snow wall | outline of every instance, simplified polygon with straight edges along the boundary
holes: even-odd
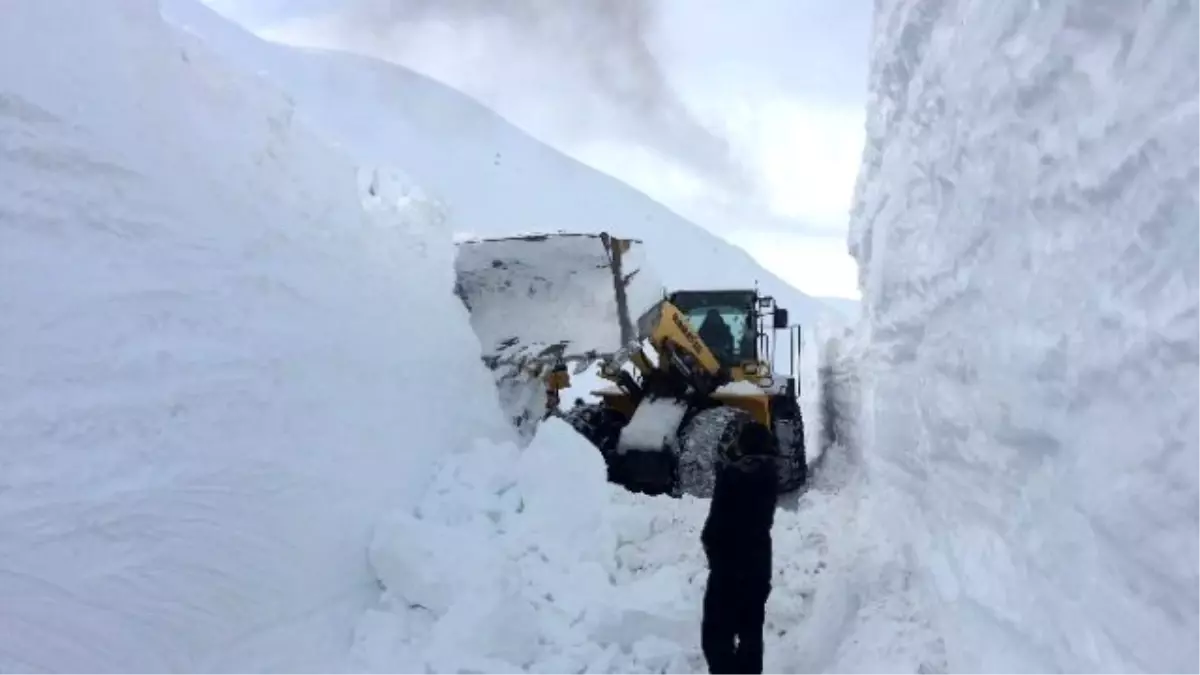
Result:
[[[469,448],[479,435],[509,435],[464,308],[454,296],[453,246],[436,210],[388,170],[360,169],[296,124],[290,102],[261,81],[236,75],[163,23],[156,0],[92,3],[63,0],[6,2],[0,32],[0,494],[0,671],[342,670],[356,623],[381,592],[367,555],[374,529],[383,513],[417,501],[446,449]]]
[[[869,345],[864,413],[869,481],[883,530],[901,539],[898,559],[908,560],[944,637],[949,671],[1197,671],[1198,271],[1197,3],[1076,0],[1045,3],[908,0],[876,4],[867,142],[853,216],[850,247],[860,264]]]

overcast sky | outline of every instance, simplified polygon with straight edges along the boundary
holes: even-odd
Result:
[[[541,140],[636,187],[686,217],[747,250],[769,268],[809,294],[858,298],[855,265],[846,252],[845,231],[862,146],[871,0],[491,0],[207,0],[211,6],[267,36],[289,42],[354,50],[406,65],[467,92]]]

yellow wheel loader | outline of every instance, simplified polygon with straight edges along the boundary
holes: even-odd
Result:
[[[650,279],[644,261],[631,255],[639,241],[600,235],[559,234],[472,241],[459,244],[457,289],[485,349],[485,361],[496,372],[502,400],[507,399],[518,428],[530,428],[546,416],[559,416],[595,445],[606,461],[609,480],[638,493],[711,496],[716,460],[740,454],[747,425],[761,425],[770,430],[779,469],[778,492],[797,490],[806,480],[804,433],[795,373],[799,327],[789,324],[787,311],[753,289],[667,291]],[[571,387],[571,366],[577,374],[598,363],[598,375],[610,384],[590,393],[599,400],[589,403],[580,399],[567,411],[560,410],[562,393]],[[780,332],[787,332],[789,373],[776,373],[776,346]],[[646,307],[633,322],[630,307]]]

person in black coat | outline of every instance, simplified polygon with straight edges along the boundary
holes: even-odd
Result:
[[[707,519],[701,537],[710,570],[704,599],[702,625],[702,648],[711,673],[761,673],[763,666],[763,632],[766,602],[771,591],[772,565],[771,531],[776,505],[776,486],[775,441],[765,426],[751,423],[746,426],[732,456],[717,457],[714,490]]]

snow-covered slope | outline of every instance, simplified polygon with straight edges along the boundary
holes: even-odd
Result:
[[[474,100],[446,86],[394,64],[340,52],[303,49],[261,41],[193,0],[164,0],[164,13],[174,22],[198,33],[229,59],[276,82],[297,102],[299,116],[366,161],[400,165],[434,196],[444,202],[459,233],[492,236],[537,231],[610,232],[616,236],[641,238],[647,243],[649,257],[665,283],[677,287],[747,287],[758,281],[766,292],[774,294],[798,322],[811,323],[823,317],[838,317],[834,310],[790,286],[760,266],[748,254],[677,215],[629,186],[570,158],[526,134]]]
[[[463,308],[453,297],[452,247],[435,208],[403,197],[404,184],[380,179],[374,197],[365,189],[373,177],[296,125],[291,105],[264,83],[235,74],[163,23],[155,0],[102,3],[31,0],[5,3],[0,31],[0,533],[0,671],[322,670],[342,668],[355,623],[379,591],[365,552],[380,514],[418,500],[439,455],[482,434],[507,434]]]
[[[864,431],[879,530],[901,540],[893,559],[906,560],[943,637],[950,671],[1197,671],[1197,631],[1198,306],[1197,11],[1195,2],[1099,3],[1089,0],[1035,4],[909,1],[877,4],[871,84],[870,136],[860,177],[850,246],[860,263],[869,352]]]

